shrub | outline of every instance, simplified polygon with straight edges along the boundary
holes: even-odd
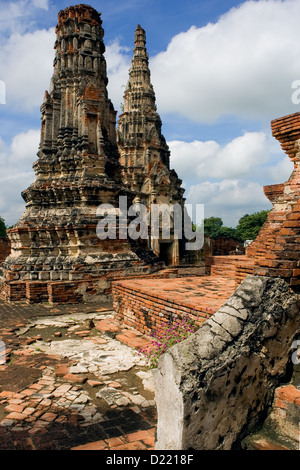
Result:
[[[151,344],[139,350],[139,355],[144,355],[147,359],[147,364],[151,369],[157,367],[160,356],[166,352],[171,347],[187,338],[199,328],[194,321],[188,317],[179,317],[175,319],[168,324],[150,335],[152,336]]]

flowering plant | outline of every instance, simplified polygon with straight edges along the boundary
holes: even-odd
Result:
[[[139,350],[139,355],[144,355],[147,359],[147,364],[150,368],[157,368],[159,357],[167,351],[172,346],[184,340],[199,328],[194,321],[188,317],[179,317],[157,331],[151,334],[152,337],[151,344]]]

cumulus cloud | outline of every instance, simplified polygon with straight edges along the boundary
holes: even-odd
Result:
[[[192,184],[196,181],[202,181],[208,178],[219,179],[251,178],[256,177],[260,179],[264,178],[272,182],[279,177],[281,178],[288,178],[292,170],[292,165],[288,158],[284,158],[283,153],[279,151],[278,146],[274,146],[270,137],[263,132],[247,132],[240,136],[236,137],[225,145],[221,145],[215,141],[200,141],[196,140],[191,142],[177,141],[173,141],[167,142],[171,151],[171,165],[176,171],[181,178],[185,180],[188,184]]]
[[[121,45],[118,37],[115,40],[109,43],[106,47],[105,58],[106,58],[108,79],[108,94],[116,110],[120,109],[120,105],[123,101],[123,97],[129,76],[129,70],[131,62],[131,55],[127,54],[132,51],[130,48]]]
[[[241,217],[247,213],[251,214],[258,211],[266,209],[271,209],[271,205],[263,193],[263,187],[255,182],[249,182],[242,180],[228,180],[230,179],[217,182],[206,181],[200,184],[191,186],[186,196],[186,202],[193,205],[200,204],[204,204],[204,217],[207,218],[212,216],[217,217],[221,217],[225,226],[235,227]]]
[[[160,113],[175,113],[198,122],[213,122],[222,116],[233,115],[249,119],[269,119],[279,115],[297,111],[291,101],[292,89],[292,82],[300,77],[299,67],[300,45],[299,37],[300,4],[298,0],[262,0],[246,2],[224,14],[215,24],[210,23],[200,28],[193,26],[188,30],[173,37],[166,51],[160,53],[151,59],[152,81],[156,92]]]
[[[1,12],[0,23],[0,35],[15,33],[17,32],[22,33],[35,24],[34,19],[35,12],[40,9],[45,10],[49,10],[49,0],[26,0],[6,1],[0,0],[0,8]]]
[[[55,38],[54,27],[49,30],[38,30],[33,32],[22,34],[18,33],[11,35],[0,50],[1,78],[6,84],[6,99],[7,105],[15,107],[19,110],[31,111],[42,104],[45,89],[49,88],[51,76],[53,71],[53,64],[54,54],[53,47]]]
[[[205,217],[213,216],[222,218],[225,225],[234,227],[245,213],[252,213],[272,207],[263,191],[263,184],[273,184],[287,181],[293,170],[293,165],[289,157],[285,156],[280,147],[275,143],[273,138],[263,132],[248,132],[243,135],[235,138],[226,144],[222,145],[215,141],[194,141],[190,142],[178,141],[168,142],[171,152],[171,166],[175,169],[179,176],[184,181],[183,186],[186,190],[186,203],[194,205],[203,203],[205,207]]]
[[[40,137],[40,131],[31,129],[27,132],[16,135],[9,146],[5,145],[4,141],[0,138],[0,214],[4,219],[7,225],[9,226],[17,222],[24,210],[25,206],[24,202],[21,196],[21,192],[27,188],[34,181],[34,173],[32,169],[32,165],[36,158]]]

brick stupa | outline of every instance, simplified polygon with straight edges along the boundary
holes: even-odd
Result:
[[[124,95],[124,109],[119,119],[117,136],[122,168],[122,179],[126,187],[137,193],[136,202],[140,202],[146,206],[150,212],[152,204],[166,205],[171,208],[175,204],[181,207],[181,214],[185,214],[185,207],[184,190],[181,185],[182,183],[174,169],[170,169],[170,151],[162,132],[162,122],[156,106],[156,99],[154,89],[151,80],[148,55],[146,47],[146,32],[139,24],[135,30],[133,56],[129,73],[129,78]],[[191,258],[194,253],[188,253],[185,249],[185,241],[183,237],[179,239],[174,234],[174,228],[171,218],[170,238],[160,236],[156,238],[149,239],[149,247],[168,265],[177,265],[184,259]]]
[[[97,237],[96,228],[99,221],[96,210],[101,203],[108,203],[117,209],[120,195],[127,196],[129,206],[136,195],[122,184],[116,133],[116,114],[107,92],[107,77],[102,23],[99,12],[86,5],[75,5],[59,12],[56,33],[54,71],[49,92],[45,93],[44,101],[41,107],[41,138],[37,161],[34,163],[35,181],[22,195],[26,203],[26,209],[19,221],[8,233],[11,243],[11,254],[2,265],[2,298],[9,301],[24,300],[31,302],[47,301],[51,303],[78,302],[101,296],[109,291],[110,279],[129,275],[153,272],[162,266],[157,257],[148,249],[147,241],[126,239],[102,240]]]

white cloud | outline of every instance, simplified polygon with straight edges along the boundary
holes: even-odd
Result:
[[[273,184],[278,183],[282,183],[288,180],[291,174],[293,169],[293,165],[289,157],[285,155],[283,159],[282,159],[276,164],[271,167],[270,168],[270,178]]]
[[[281,180],[288,177],[292,169],[292,165],[288,158],[285,160],[283,152],[278,153],[278,147],[273,145],[270,137],[263,132],[247,132],[243,135],[237,137],[223,146],[214,141],[200,141],[196,140],[192,142],[176,141],[172,141],[168,142],[171,153],[171,165],[176,171],[180,178],[191,184],[211,178],[220,179],[250,178],[255,176],[260,179],[265,178],[270,180],[276,179],[280,176]],[[278,156],[280,161],[275,165],[274,160]]]
[[[299,24],[300,20],[300,2],[296,0],[262,0],[244,2],[238,7],[232,9],[220,18],[217,23],[200,28],[193,26],[187,31],[174,36],[166,50],[151,59],[152,80],[156,93],[160,113],[175,113],[198,122],[213,122],[222,116],[233,115],[249,119],[267,119],[297,111],[291,101],[293,81],[300,78],[299,66],[300,44]]]
[[[0,50],[1,78],[6,84],[6,105],[15,107],[19,110],[31,111],[31,110],[42,105],[45,89],[49,88],[51,78],[53,71],[53,66],[54,52],[53,47],[55,39],[54,27],[49,30],[38,30],[31,33],[20,34],[20,33],[13,34],[7,41]]]
[[[105,58],[106,58],[108,78],[108,94],[113,104],[115,109],[118,110],[120,105],[123,101],[123,97],[128,80],[129,76],[129,70],[131,62],[131,56],[127,53],[132,50],[119,44],[121,43],[117,37],[113,42],[109,43],[106,47]]]
[[[225,226],[235,227],[241,217],[247,213],[250,214],[261,210],[270,209],[272,206],[264,195],[262,186],[255,182],[249,182],[242,180],[223,180],[219,182],[214,182],[206,181],[197,185],[191,186],[186,196],[186,202],[189,204],[204,204],[204,214],[205,218],[212,217],[221,217]]]
[[[48,10],[49,8],[49,0],[26,0],[6,1],[0,0],[0,8],[1,12],[0,23],[0,35],[9,34],[18,32],[21,33],[25,32],[28,28],[33,26],[35,22],[34,20],[34,16],[37,10],[37,9]]]
[[[4,218],[5,222],[9,226],[17,222],[24,210],[25,204],[21,196],[21,192],[27,188],[34,180],[34,173],[32,167],[33,162],[37,159],[36,155],[38,148],[40,137],[40,131],[31,129],[27,132],[16,135],[13,139],[10,146],[6,147],[2,139],[0,137],[0,216]]]
[[[32,0],[31,2],[33,6],[34,6],[41,9],[48,10],[49,8],[49,0]]]
[[[274,138],[262,132],[249,132],[236,138],[222,146],[213,140],[204,142],[196,140],[192,142],[176,141],[168,142],[171,152],[171,167],[175,169],[179,176],[184,182],[183,186],[186,190],[186,204],[205,204],[205,217],[215,216],[223,219],[224,225],[234,227],[245,213],[252,213],[272,207],[263,191],[263,185],[287,181],[293,169],[293,165],[288,156],[284,154],[280,146]]]

